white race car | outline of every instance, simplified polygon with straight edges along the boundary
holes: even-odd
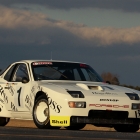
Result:
[[[96,126],[114,127],[116,131],[125,132],[135,132],[139,130],[140,118],[140,92],[135,90],[119,86],[108,84],[103,82],[101,78],[95,71],[95,70],[88,65],[83,63],[71,62],[64,61],[44,60],[25,60],[23,61],[15,62],[2,72],[0,76],[0,125],[5,126],[9,122],[10,118],[16,119],[29,120],[33,120],[38,128],[57,128],[64,127],[68,129],[81,129],[87,124],[92,124]]]

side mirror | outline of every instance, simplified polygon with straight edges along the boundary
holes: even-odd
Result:
[[[25,77],[22,78],[22,83],[28,83],[29,81],[29,79]]]

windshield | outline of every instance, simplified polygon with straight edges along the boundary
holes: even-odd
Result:
[[[32,68],[34,79],[34,80],[38,81],[39,80],[64,80],[81,81],[87,81],[102,82],[102,79],[89,65],[76,63],[58,62],[35,62],[33,63],[32,64]]]

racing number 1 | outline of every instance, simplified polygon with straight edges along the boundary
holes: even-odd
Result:
[[[20,99],[21,91],[22,87],[21,86],[19,90],[17,90],[18,96],[18,105],[21,106],[20,103]]]

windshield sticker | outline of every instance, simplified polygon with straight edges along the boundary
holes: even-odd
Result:
[[[80,64],[80,67],[87,68],[85,67],[89,67],[85,64]]]
[[[52,62],[34,62],[33,65],[52,65]]]

